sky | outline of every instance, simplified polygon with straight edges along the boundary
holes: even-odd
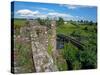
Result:
[[[93,6],[87,6],[79,5],[75,5],[59,4],[44,3],[32,2],[20,2],[16,1],[18,2],[14,2],[14,11],[11,11],[13,15],[14,12],[14,18],[42,18],[44,19],[48,17],[51,18],[56,18],[61,17],[65,20],[85,20],[92,21],[96,22],[97,20],[97,7]]]

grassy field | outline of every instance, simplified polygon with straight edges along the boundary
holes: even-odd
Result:
[[[91,35],[93,29],[97,27],[95,26],[85,25],[81,25],[77,26],[73,25],[71,23],[65,24],[57,27],[57,34],[62,34],[71,36],[69,35],[72,34],[74,31],[79,32],[80,35],[87,36]],[[83,29],[87,28],[91,31],[86,31]]]
[[[24,19],[14,19],[14,25],[25,25],[26,20]]]

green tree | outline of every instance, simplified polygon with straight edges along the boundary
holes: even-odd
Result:
[[[93,25],[93,21],[91,21],[90,20],[89,25]]]
[[[80,54],[79,58],[82,65],[82,68],[85,69],[90,69],[98,67],[97,66],[97,55],[96,57],[97,54],[93,51],[88,48],[87,49],[83,51],[80,51],[79,55]]]
[[[76,70],[80,69],[81,67],[81,62],[77,61],[79,60],[74,60],[76,61],[72,62],[73,69]]]
[[[64,21],[63,18],[59,17],[59,20],[57,22],[57,26],[62,25],[64,25]]]
[[[79,22],[83,23],[85,21],[82,20]]]
[[[39,18],[37,18],[37,21],[41,24],[39,25],[44,25],[45,23],[45,21],[43,19]]]
[[[68,66],[69,71],[70,70],[75,69],[80,69],[81,67],[80,63],[77,58],[77,54],[79,50],[77,49],[79,48],[77,48],[73,45],[70,43],[66,44],[66,42],[64,46],[63,52],[62,52],[65,59],[66,59],[66,63]]]

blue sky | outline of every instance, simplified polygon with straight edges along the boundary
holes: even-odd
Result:
[[[14,18],[31,18],[29,17],[34,18],[38,18],[36,17],[44,18],[48,17],[52,18],[57,17],[55,18],[61,17],[65,19],[66,20],[84,20],[95,21],[93,22],[97,21],[97,8],[94,6],[86,6],[74,5],[60,4],[53,4],[43,3],[29,2],[14,2]]]

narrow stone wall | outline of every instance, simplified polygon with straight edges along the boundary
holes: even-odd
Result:
[[[56,65],[54,65],[54,62],[52,58],[48,53],[47,51],[48,41],[47,30],[46,26],[35,25],[35,23],[30,22],[30,29],[31,27],[30,31],[31,41],[33,56],[34,64],[35,64],[36,72],[50,72],[57,71],[58,70]],[[54,44],[56,43],[53,44],[52,42],[53,46],[56,46]],[[53,42],[56,40],[52,40]],[[54,47],[53,49],[55,49]]]
[[[51,37],[50,41],[51,39],[51,44],[53,48],[52,49],[53,52],[57,51],[56,50],[56,22],[55,21],[51,21]]]

